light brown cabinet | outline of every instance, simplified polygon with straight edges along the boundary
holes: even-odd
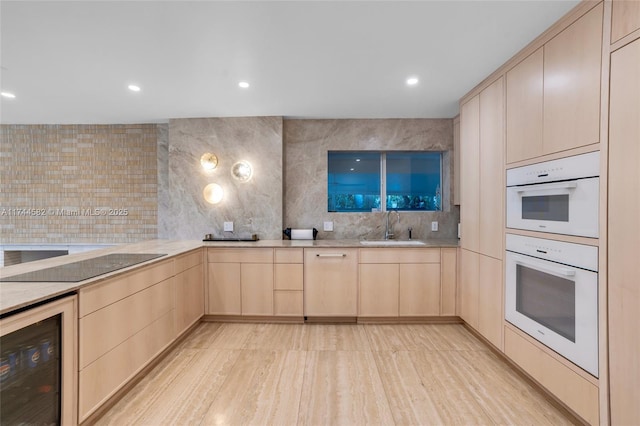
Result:
[[[506,162],[510,163],[541,156],[543,152],[543,75],[544,58],[543,48],[541,47],[506,73]]]
[[[453,132],[454,154],[454,178],[453,180],[454,186],[453,205],[460,205],[460,172],[461,168],[460,159],[460,119],[459,115],[453,118]]]
[[[610,402],[611,424],[640,424],[640,405],[638,401],[638,385],[640,381],[640,335],[638,331],[638,313],[640,309],[640,286],[637,281],[640,276],[640,263],[637,258],[640,251],[640,61],[640,39],[614,52],[611,56],[611,75],[609,121],[608,264],[609,346]]]
[[[79,294],[79,420],[83,421],[112,396],[176,338],[174,303],[175,298],[174,263],[172,259],[157,263],[89,287],[80,289]]]
[[[352,248],[310,248],[304,250],[304,315],[312,317],[356,317],[358,308],[358,249]]]
[[[304,267],[303,263],[304,259],[303,248],[276,248],[274,254],[275,258],[274,273],[274,315],[279,316],[303,316],[303,283],[304,277],[303,273]]]
[[[440,316],[441,293],[440,249],[430,248],[413,249],[405,248],[371,248],[360,250],[359,316],[366,317],[430,316]]]
[[[634,0],[612,0],[612,15],[611,38],[611,43],[614,43],[619,40],[635,31],[640,30],[640,1]]]
[[[503,310],[504,303],[503,300],[503,261],[488,256],[480,255],[479,260],[478,310],[478,325],[477,330],[498,349],[503,350],[502,340],[504,315]]]
[[[480,246],[479,239],[479,202],[480,184],[479,180],[480,172],[479,168],[480,144],[480,99],[478,94],[461,106],[460,121],[460,162],[461,166],[460,173],[461,178],[460,187],[461,248],[478,252]]]
[[[461,251],[461,275],[459,283],[460,311],[460,317],[468,324],[475,329],[478,330],[479,318],[479,272],[480,254],[463,248]]]
[[[599,142],[600,116],[600,90],[602,40],[603,4],[601,3],[544,45],[544,74],[543,145],[545,155]]]
[[[204,282],[203,249],[198,250],[178,256],[175,261],[175,312],[176,334],[180,335],[198,321],[204,314]]]
[[[207,313],[211,315],[273,315],[273,293],[274,289],[273,248],[242,248],[238,249],[216,248],[209,248],[207,253],[208,261],[208,308]]]

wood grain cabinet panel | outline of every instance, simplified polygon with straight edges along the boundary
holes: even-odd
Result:
[[[400,272],[398,264],[360,264],[359,316],[375,316],[398,317],[398,306]]]
[[[274,291],[274,315],[279,316],[303,316],[303,291],[277,290],[279,291]]]
[[[273,280],[273,264],[263,264],[243,263],[241,267],[241,309],[242,315],[254,315],[269,316],[273,315],[273,293],[274,289]]]
[[[479,260],[478,319],[478,331],[498,349],[503,350],[502,336],[504,327],[503,322],[504,317],[503,310],[503,262],[491,257],[480,255]]]
[[[479,314],[478,310],[479,306],[479,261],[480,256],[478,253],[464,249],[461,249],[461,276],[459,284],[460,294],[460,317],[472,327],[477,330],[479,322]]]
[[[208,263],[208,314],[221,315],[239,315],[242,313],[241,304],[240,263]]]
[[[611,423],[615,425],[640,424],[640,406],[638,398],[638,388],[640,381],[640,334],[638,330],[640,306],[640,264],[638,256],[640,252],[640,63],[640,39],[614,52],[611,56],[611,83],[610,90],[608,222],[608,303],[610,398]]]
[[[614,43],[619,40],[637,30],[640,30],[640,1],[636,0],[612,0],[612,15],[611,38],[611,43]]]
[[[177,274],[175,278],[175,306],[176,328],[177,333],[180,334],[186,330],[204,315],[204,272],[202,263],[199,264]]]
[[[511,163],[541,156],[543,152],[543,48],[541,47],[506,73],[506,162]]]
[[[457,273],[458,269],[457,264],[457,248],[441,248],[441,300],[440,315],[447,316],[453,316],[457,314],[456,308],[457,286]]]
[[[461,248],[474,251],[479,251],[479,210],[480,172],[479,168],[480,144],[480,106],[479,95],[474,97],[461,106],[460,123],[460,157],[461,165],[460,174],[461,178],[460,191]]]
[[[478,214],[478,223],[479,253],[501,259],[504,255],[503,239],[504,221],[504,199],[505,193],[504,162],[504,79],[502,76],[480,93],[480,139],[479,172],[480,192]]]
[[[549,154],[599,142],[600,115],[602,27],[603,21],[603,4],[601,3],[544,45],[544,119],[543,154]]]
[[[358,249],[347,248],[325,249],[304,249],[304,315],[309,316],[336,316],[355,317],[357,313],[358,297]]]
[[[274,267],[275,276],[274,287],[275,290],[296,290],[303,291],[303,263],[297,264],[281,263],[283,264],[275,264]]]
[[[441,285],[440,268],[440,264],[432,263],[422,263],[418,264],[400,264],[400,282],[399,305],[399,316],[436,316],[440,315],[440,289]]]
[[[460,120],[459,116],[456,116],[453,121],[453,130],[454,152],[454,186],[453,205],[460,205],[460,169],[461,171],[460,162]]]

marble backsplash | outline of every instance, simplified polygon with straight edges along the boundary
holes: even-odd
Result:
[[[175,119],[168,121],[168,147],[159,146],[159,153],[165,152],[167,160],[166,166],[159,165],[160,170],[167,170],[167,180],[159,175],[159,180],[167,189],[159,193],[159,237],[177,239],[201,239],[207,234],[229,237],[241,237],[256,233],[262,239],[282,239],[283,178],[282,117],[242,117],[238,118],[209,118]],[[253,178],[247,182],[240,182],[233,178],[230,171],[233,164],[241,160],[248,161],[253,167]],[[225,190],[223,200],[215,205],[207,203],[203,196],[203,188],[210,183],[218,183]],[[201,156],[208,152],[218,156],[218,165],[213,171],[205,172],[200,163]],[[223,233],[223,224],[228,221],[234,222],[234,234]],[[159,163],[163,163],[163,158],[159,158]]]
[[[459,219],[459,208],[453,205],[453,119],[372,119],[298,120],[286,119],[284,123],[284,226],[294,228],[318,228],[318,239],[378,239],[384,236],[387,213],[328,213],[327,208],[327,151],[365,151],[420,151],[424,150],[443,151],[443,212],[400,212],[400,222],[393,217],[392,223],[396,238],[408,238],[408,227],[413,228],[412,235],[414,239],[441,238],[456,238]],[[323,232],[323,221],[333,221],[334,232]],[[431,221],[438,221],[439,231],[431,232]]]

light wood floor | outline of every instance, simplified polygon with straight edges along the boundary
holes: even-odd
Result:
[[[488,425],[492,424],[543,425],[571,424],[567,418],[461,325],[364,325],[240,324],[202,323],[147,376],[98,421],[100,425],[218,425],[356,425],[360,424],[399,425]]]

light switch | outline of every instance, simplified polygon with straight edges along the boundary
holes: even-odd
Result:
[[[333,230],[333,222],[331,221],[325,221],[324,224],[324,228],[323,226],[324,231],[332,232]]]
[[[223,229],[226,232],[233,232],[234,226],[233,227],[233,222],[224,222]]]
[[[438,222],[436,221],[432,221],[431,224],[431,231],[435,232],[438,231]]]

